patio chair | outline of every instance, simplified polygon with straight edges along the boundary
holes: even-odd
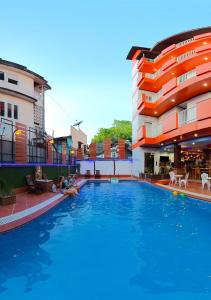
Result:
[[[100,170],[96,170],[95,173],[95,178],[100,178],[101,177]]]
[[[169,184],[176,184],[176,180],[175,173],[172,171],[169,172],[170,180]]]
[[[182,187],[183,184],[185,188],[187,187],[188,183],[189,173],[186,173],[185,178],[180,180],[179,182],[179,186]]]
[[[86,170],[85,176],[86,178],[90,178],[91,174],[90,175],[90,170]]]
[[[210,189],[210,182],[208,178],[209,177],[207,173],[203,173],[201,174],[202,186],[203,190],[206,184],[209,191]]]
[[[35,183],[31,175],[26,175],[25,177],[28,190],[28,192],[33,193],[38,193],[36,194],[42,193],[42,189]]]

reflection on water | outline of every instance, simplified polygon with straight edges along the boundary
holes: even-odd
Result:
[[[17,277],[23,277],[26,279],[25,292],[31,291],[32,286],[35,282],[48,280],[51,276],[46,272],[47,268],[44,270],[43,266],[48,266],[52,264],[52,261],[49,253],[41,247],[51,238],[51,232],[55,226],[61,225],[63,218],[67,217],[70,212],[78,206],[73,201],[68,199],[63,203],[53,209],[45,215],[32,222],[25,225],[15,230],[0,235],[0,293],[6,290],[5,284],[7,280]]]
[[[96,288],[107,291],[112,288],[111,294],[116,296],[108,300],[119,299],[120,285],[125,297],[121,295],[121,299],[128,299],[129,295],[137,288],[136,295],[140,297],[146,295],[157,295],[167,293],[189,292],[206,294],[211,292],[211,204],[201,202],[186,198],[172,196],[169,192],[143,184],[135,183],[122,183],[118,185],[102,184],[98,185],[90,184],[84,187],[76,198],[67,200],[62,203],[43,216],[23,227],[0,236],[0,292],[7,296],[7,291],[10,287],[9,280],[13,279],[24,278],[24,293],[33,293],[35,282],[52,281],[59,275],[51,266],[58,265],[58,257],[54,255],[54,247],[49,243],[57,237],[57,247],[64,256],[61,264],[72,270],[72,278],[77,281],[70,288],[70,292],[76,291],[78,296],[83,289],[78,288],[83,284],[90,286],[90,290],[87,294],[87,299],[106,299],[95,291],[96,298],[93,297],[91,287],[94,281]],[[98,276],[92,278],[89,274],[93,271],[93,266]],[[52,295],[56,292],[53,285],[51,289]],[[77,262],[80,266],[80,271],[77,271]],[[116,292],[113,284],[116,279]],[[67,232],[69,241],[65,240]],[[118,268],[112,268],[117,263]],[[81,277],[86,279],[83,283]],[[74,276],[79,272],[79,276]]]

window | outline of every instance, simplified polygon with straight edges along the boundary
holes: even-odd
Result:
[[[17,85],[18,83],[18,81],[10,78],[8,78],[8,81],[9,83]]]
[[[4,72],[0,71],[0,80],[4,80]]]
[[[0,116],[4,116],[5,114],[5,103],[1,101],[0,102]]]
[[[18,106],[16,105],[14,105],[14,119],[18,119]]]
[[[12,105],[8,103],[7,106],[7,117],[12,118]]]

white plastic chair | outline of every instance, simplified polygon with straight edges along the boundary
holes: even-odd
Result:
[[[170,183],[168,184],[175,184],[176,182],[176,180],[175,173],[172,171],[169,172],[170,179]]]
[[[202,182],[202,186],[203,190],[206,184],[209,191],[210,189],[210,181],[208,180],[208,176],[209,177],[207,173],[202,173],[201,176]]]
[[[185,178],[180,180],[179,182],[179,186],[182,187],[183,183],[185,188],[186,188],[188,183],[189,173],[186,173]]]

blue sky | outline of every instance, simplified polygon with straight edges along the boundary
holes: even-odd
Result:
[[[156,42],[170,35],[189,29],[211,25],[211,6],[210,1],[201,0],[173,1],[144,1],[122,0],[80,1],[64,0],[56,1],[44,0],[29,1],[23,0],[15,1],[1,1],[1,38],[0,57],[4,59],[9,60],[25,65],[30,69],[44,76],[52,87],[46,98],[46,128],[50,134],[54,128],[56,135],[69,134],[69,125],[74,123],[75,119],[84,121],[81,128],[88,133],[90,139],[100,127],[110,126],[114,119],[131,119],[131,63],[125,59],[128,52],[132,45],[151,47]]]

